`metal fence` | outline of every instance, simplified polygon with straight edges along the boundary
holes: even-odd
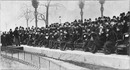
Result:
[[[50,58],[45,57],[44,55],[40,55],[35,53],[32,53],[17,49],[5,48],[6,50],[1,51],[1,56],[7,57],[13,59],[14,59],[25,64],[33,66],[39,69],[46,68],[46,70],[69,70],[67,68],[62,65],[59,64],[53,61],[49,60]]]

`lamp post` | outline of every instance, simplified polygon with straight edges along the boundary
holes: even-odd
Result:
[[[61,25],[61,16],[59,16],[59,21]]]
[[[101,9],[100,7],[101,13],[101,17],[103,17],[104,6],[103,8],[103,6],[105,2],[105,0],[99,0],[100,5],[101,3]]]
[[[81,11],[80,12],[81,17],[81,21],[83,21],[83,11],[85,3],[85,0],[79,0],[79,7]]]
[[[39,4],[38,0],[32,0],[32,5],[35,9],[35,13],[34,11],[35,15],[35,23],[37,29],[37,14],[38,16],[37,9]]]

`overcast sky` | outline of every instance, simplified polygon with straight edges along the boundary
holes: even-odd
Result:
[[[1,31],[9,30],[10,28],[14,29],[15,26],[21,26],[26,27],[26,21],[24,17],[20,18],[20,16],[22,13],[22,11],[25,7],[25,5],[28,5],[33,12],[34,10],[34,9],[31,5],[31,1],[16,1],[18,0],[14,1],[9,0],[7,1],[1,1],[1,7],[0,12],[1,20],[0,27]],[[49,16],[49,24],[57,22],[59,22],[59,16],[61,16],[61,22],[63,23],[67,21],[70,22],[74,21],[76,19],[80,19],[80,10],[78,6],[78,1],[51,1],[51,5],[59,3],[57,4],[61,5],[57,7],[56,6],[52,6],[50,7]],[[109,16],[112,17],[114,15],[118,16],[121,12],[127,12],[129,9],[129,0],[123,0],[121,1],[106,1],[104,5],[104,14],[105,16]],[[90,18],[94,19],[100,16],[100,5],[98,1],[87,1],[85,2],[84,13],[84,19],[86,19]],[[38,11],[39,12],[44,13],[45,11],[45,7],[43,6],[39,6]],[[39,19],[38,24],[39,28],[40,27],[44,26],[44,21],[40,21]],[[29,26],[32,27],[30,26],[35,26],[34,21],[34,20],[31,22],[29,22]],[[40,1],[40,4],[44,4],[47,2],[45,1]]]

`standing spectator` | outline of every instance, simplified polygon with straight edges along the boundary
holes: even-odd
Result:
[[[20,39],[18,31],[18,27],[16,27],[14,33],[15,42],[16,46],[20,46]]]
[[[13,44],[13,40],[14,38],[12,29],[10,29],[9,34],[10,34],[11,46]]]
[[[7,46],[6,41],[6,35],[3,31],[3,34],[1,36],[1,40],[2,46]]]

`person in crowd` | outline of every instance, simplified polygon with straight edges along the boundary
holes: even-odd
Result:
[[[20,46],[20,35],[19,34],[18,27],[16,27],[14,33],[13,31],[15,43],[16,46]]]
[[[7,46],[7,42],[6,39],[7,41],[6,36],[6,32],[3,32],[1,36],[1,40],[2,46]]]
[[[129,32],[130,20],[130,10],[129,12],[125,14],[124,12],[122,13],[118,16],[113,16],[112,18],[104,16],[105,17],[99,17],[94,19],[96,20],[92,21],[91,17],[90,19],[84,19],[84,21],[78,20],[74,20],[76,21],[69,23],[70,22],[61,23],[63,24],[58,23],[54,23],[49,25],[47,28],[43,27],[39,28],[40,27],[36,28],[34,26],[25,28],[21,26],[15,28],[14,33],[10,28],[10,31],[6,33],[3,33],[1,36],[2,45],[4,46],[8,45],[12,45],[13,43],[13,38],[14,38],[16,46],[20,46],[20,42],[22,44],[34,46],[43,46],[50,48],[59,48],[53,45],[56,44],[63,45],[58,47],[62,48],[71,48],[72,50],[76,48],[74,45],[76,44],[74,43],[80,41],[84,42],[84,46],[83,49],[86,49],[87,47],[88,42],[92,40],[96,40],[97,45],[100,44],[104,45],[103,46],[103,48],[105,48],[113,50],[116,47],[112,47],[118,39],[122,39],[124,33],[125,33]],[[7,40],[9,41],[6,41]]]

